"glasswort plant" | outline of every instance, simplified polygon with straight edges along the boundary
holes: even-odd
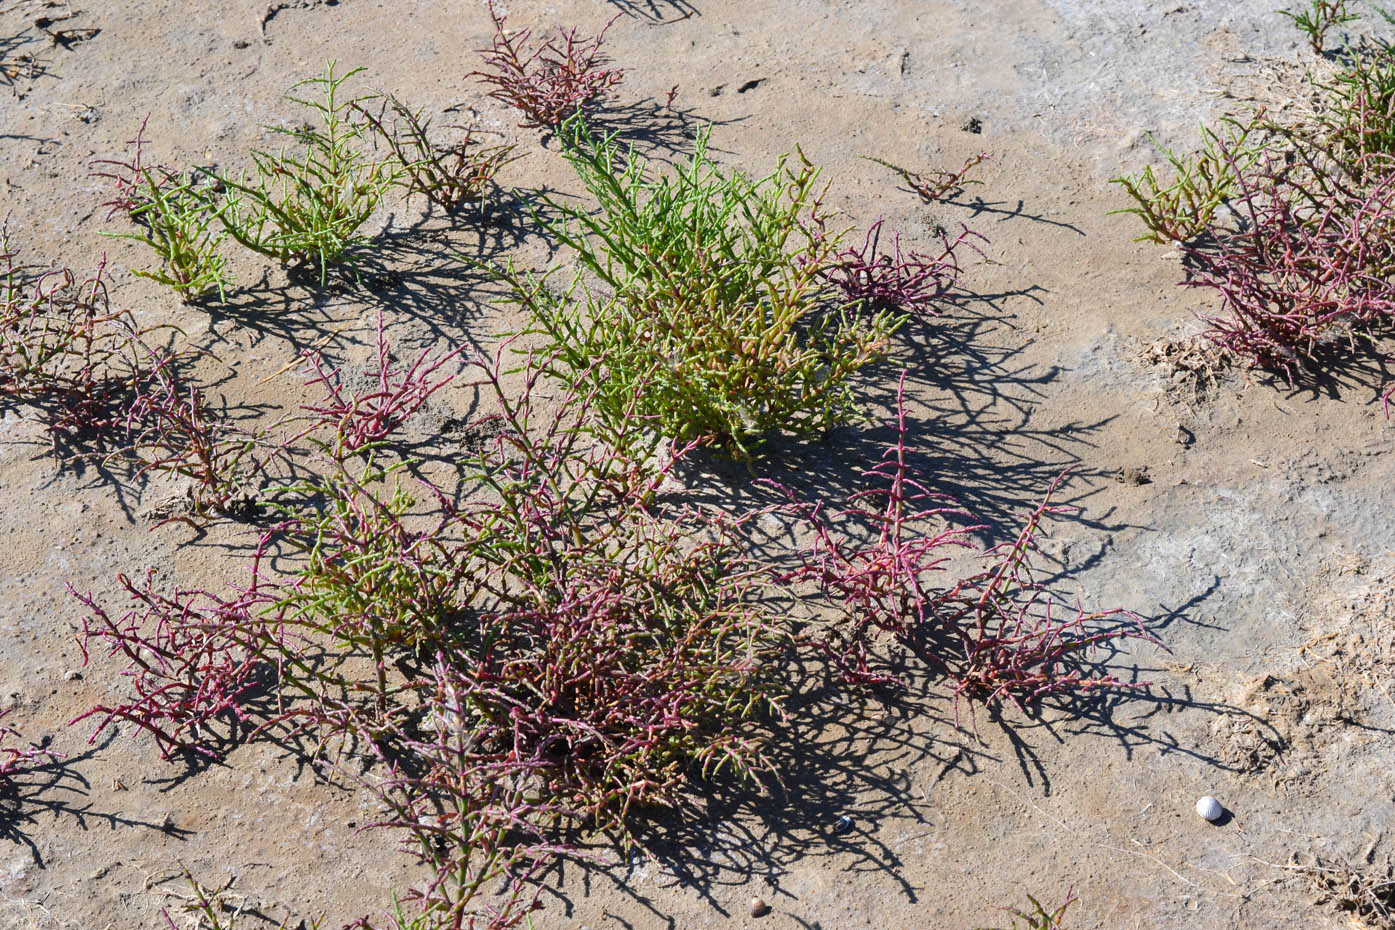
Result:
[[[803,157],[781,158],[772,174],[758,180],[720,168],[707,157],[707,134],[700,135],[692,159],[674,175],[649,179],[642,157],[623,159],[613,138],[595,139],[576,117],[562,128],[566,156],[600,206],[599,212],[544,197],[560,218],[549,222],[549,229],[576,253],[580,268],[566,292],[553,291],[546,280],[504,272],[532,320],[532,330],[544,337],[551,372],[567,383],[590,378],[599,412],[613,422],[630,407],[651,430],[678,440],[711,442],[733,457],[749,460],[765,435],[781,429],[807,438],[858,416],[851,389],[860,370],[884,357],[890,336],[904,318],[883,309],[853,315],[829,294],[825,278],[836,263],[837,237],[821,235],[811,220],[819,206],[818,170]],[[605,290],[589,285],[586,274]]]
[[[135,137],[128,144],[132,150],[128,160],[94,159],[92,175],[111,180],[116,189],[114,198],[106,203],[109,218],[119,213],[124,215],[139,231],[110,235],[143,243],[154,252],[161,264],[156,271],[137,270],[132,272],[170,287],[188,302],[216,289],[221,300],[230,281],[225,270],[226,260],[219,250],[225,234],[218,221],[212,178],[197,178],[193,171],[181,176],[158,164],[151,165],[144,160],[146,117]]]
[[[399,167],[373,158],[364,148],[364,126],[353,117],[370,97],[345,97],[342,85],[365,69],[358,68],[336,75],[336,62],[329,62],[322,76],[298,82],[293,88],[312,87],[320,91],[323,99],[286,98],[311,112],[318,121],[292,128],[271,126],[271,131],[298,143],[300,150],[253,151],[255,178],[217,176],[227,191],[217,215],[230,237],[248,249],[283,263],[316,262],[323,285],[330,265],[348,260],[364,239],[359,230],[367,222],[388,190],[398,181]]]
[[[482,51],[487,70],[470,72],[471,76],[493,88],[488,95],[522,112],[524,117],[519,126],[554,129],[621,81],[624,70],[606,67],[611,60],[601,51],[605,33],[621,14],[616,14],[595,37],[579,38],[575,27],[531,46],[532,29],[524,29],[510,34],[505,28],[505,18],[490,0],[487,6],[496,29],[491,48]]]

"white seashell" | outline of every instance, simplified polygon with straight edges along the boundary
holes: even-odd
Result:
[[[1209,796],[1204,796],[1197,801],[1196,806],[1196,811],[1199,816],[1211,822],[1215,822],[1222,817],[1224,810],[1221,804],[1216,798]]]

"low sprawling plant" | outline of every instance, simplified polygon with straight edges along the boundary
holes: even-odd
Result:
[[[194,524],[213,516],[247,516],[257,512],[268,465],[281,451],[270,430],[245,430],[231,423],[213,408],[202,388],[181,378],[170,358],[152,366],[148,376],[137,385],[125,410],[126,439],[109,457],[109,461],[127,461],[135,467],[133,478],[141,480],[155,474],[175,475],[187,481],[186,510],[171,515],[168,520]]]
[[[914,477],[903,406],[898,402],[904,389],[904,374],[898,387],[897,438],[865,477],[873,486],[852,496],[848,506],[827,514],[816,508],[810,515],[817,542],[803,553],[803,565],[786,579],[790,581],[814,581],[834,605],[838,620],[824,626],[809,640],[834,662],[846,681],[862,684],[896,682],[894,674],[872,668],[873,647],[882,633],[903,644],[919,644],[925,631],[935,626],[936,575],[949,563],[954,547],[969,547],[968,534],[982,527],[958,528],[952,523],[965,521],[969,516],[946,497],[932,493]]]
[[[1327,34],[1333,27],[1354,21],[1359,17],[1349,11],[1349,0],[1308,0],[1308,7],[1297,12],[1284,10],[1276,11],[1281,15],[1288,17],[1298,29],[1308,37],[1312,49],[1320,55],[1324,50]]]
[[[1006,701],[1023,710],[1048,695],[1100,688],[1142,687],[1085,665],[1090,653],[1102,644],[1128,637],[1157,642],[1127,610],[1085,611],[1077,605],[1064,605],[1032,578],[1032,552],[1044,517],[1068,511],[1049,502],[1060,478],[1028,517],[1016,539],[986,551],[987,566],[953,581],[940,582],[954,548],[967,545],[966,535],[983,527],[956,528],[951,521],[969,516],[915,479],[903,410],[898,409],[897,438],[868,476],[872,487],[853,496],[849,506],[833,515],[836,525],[815,509],[811,516],[817,541],[803,555],[804,565],[786,579],[815,581],[836,615],[812,638],[851,683],[895,682],[893,673],[874,670],[869,661],[876,637],[886,635],[948,676],[957,708],[961,697],[992,707]]]
[[[139,584],[122,574],[117,579],[134,606],[115,618],[90,595],[70,590],[89,611],[79,639],[86,665],[93,643],[102,643],[110,656],[121,656],[126,662],[124,674],[131,682],[132,696],[118,703],[98,705],[76,718],[73,723],[97,715],[101,719],[91,738],[95,740],[113,722],[126,721],[153,737],[163,759],[187,751],[216,757],[213,747],[225,743],[248,718],[243,709],[248,693],[263,684],[259,670],[261,658],[242,633],[255,624],[246,604],[198,591],[159,592],[152,569]],[[214,731],[215,722],[226,731]]]
[[[1388,283],[1395,258],[1390,245],[1395,213],[1395,48],[1377,41],[1352,50],[1332,77],[1312,80],[1317,93],[1311,114],[1282,123],[1258,111],[1242,123],[1228,120],[1224,134],[1203,129],[1205,148],[1194,158],[1169,155],[1178,176],[1166,189],[1146,170],[1140,178],[1115,178],[1137,202],[1129,211],[1141,217],[1150,232],[1143,239],[1178,240],[1191,272],[1185,284],[1213,289],[1220,298],[1220,310],[1204,315],[1207,338],[1257,365],[1280,373],[1291,382],[1332,357],[1332,348],[1358,346],[1395,319],[1395,289]],[[1321,31],[1350,17],[1344,3],[1313,3],[1307,14],[1291,14],[1302,28]]]
[[[275,151],[253,151],[254,176],[216,176],[224,190],[223,201],[216,214],[230,237],[248,249],[283,263],[316,263],[322,284],[330,266],[350,259],[354,249],[365,241],[360,230],[398,179],[401,168],[394,162],[375,159],[367,146],[364,124],[356,116],[371,98],[345,95],[343,85],[364,69],[359,68],[337,75],[335,62],[330,62],[321,76],[296,83],[291,90],[309,86],[319,91],[321,99],[308,99],[290,95],[286,99],[310,111],[313,121],[294,127],[272,126],[271,132],[289,139],[294,147],[283,146]]]
[[[1260,147],[1251,140],[1258,120],[1245,124],[1227,120],[1220,135],[1206,126],[1201,127],[1202,148],[1195,154],[1178,153],[1161,145],[1150,134],[1149,139],[1171,165],[1172,175],[1169,183],[1162,182],[1148,165],[1137,175],[1121,175],[1111,180],[1127,193],[1136,205],[1110,213],[1130,213],[1139,217],[1148,231],[1135,241],[1168,242],[1188,242],[1211,229],[1218,209],[1234,196],[1239,178],[1260,156]]]
[[[1196,270],[1187,284],[1214,290],[1221,298],[1220,312],[1207,317],[1210,338],[1221,346],[1285,374],[1291,382],[1326,347],[1355,340],[1378,324],[1395,319],[1395,287],[1389,276],[1395,265],[1395,174],[1365,185],[1328,177],[1322,187],[1305,173],[1270,159],[1262,173],[1252,170],[1241,179],[1242,188],[1233,205],[1245,221],[1243,228],[1220,237],[1212,247],[1186,250]]]
[[[115,617],[88,595],[83,648],[99,643],[125,663],[135,696],[92,709],[100,728],[120,719],[152,734],[164,755],[218,754],[238,738],[276,726],[297,727],[325,748],[350,739],[379,757],[379,769],[364,782],[384,801],[384,820],[436,873],[415,899],[428,927],[513,926],[537,895],[526,879],[564,848],[555,831],[605,832],[627,841],[630,819],[647,806],[680,804],[693,778],[724,772],[755,778],[769,769],[750,722],[776,712],[785,685],[768,669],[787,641],[771,605],[768,569],[746,551],[744,527],[762,512],[734,516],[666,500],[661,490],[683,448],[653,449],[640,457],[639,418],[611,424],[594,419],[595,391],[571,396],[550,416],[532,398],[543,371],[529,369],[521,398],[508,399],[499,358],[472,360],[475,386],[496,400],[496,411],[473,424],[484,440],[464,462],[466,486],[447,490],[419,480],[414,494],[397,466],[381,466],[382,438],[401,423],[403,380],[420,386],[406,393],[421,399],[440,380],[421,362],[383,389],[306,409],[313,425],[297,441],[318,450],[319,463],[301,483],[282,487],[275,505],[282,519],[262,537],[248,583],[230,595],[157,589],[120,578],[136,606]]]
[[[610,20],[595,37],[578,38],[576,28],[566,31],[559,29],[556,35],[533,44],[532,29],[525,29],[510,33],[505,27],[505,17],[490,0],[488,6],[495,30],[491,48],[482,50],[486,69],[469,74],[493,88],[488,95],[520,111],[525,116],[520,126],[553,129],[603,95],[623,79],[623,70],[607,67],[611,61],[602,51],[605,33],[620,14]]]
[[[0,234],[0,353],[0,401],[37,407],[57,448],[87,445],[100,449],[121,433],[128,401],[169,354],[146,341],[164,327],[142,327],[128,310],[111,308],[105,281],[105,264],[90,277],[81,281],[67,269],[45,273],[33,280],[18,266],[5,238]]]
[[[482,201],[489,186],[501,168],[516,158],[513,145],[483,145],[474,127],[453,127],[463,134],[454,144],[439,144],[431,140],[429,119],[423,119],[421,110],[413,110],[394,96],[388,95],[375,113],[360,102],[354,106],[376,136],[386,144],[397,160],[409,194],[420,194],[439,206],[452,211],[468,201]]]
[[[137,270],[133,273],[171,287],[186,300],[193,300],[215,290],[222,299],[225,287],[230,281],[220,247],[225,235],[216,217],[217,205],[213,179],[190,172],[181,175],[163,166],[144,161],[146,119],[129,145],[132,151],[127,160],[95,159],[93,175],[110,180],[115,187],[114,198],[103,205],[109,207],[107,219],[121,213],[138,231],[110,234],[145,244],[155,254],[161,265],[154,271]]]
[[[497,749],[495,726],[479,716],[480,680],[461,680],[444,656],[437,661],[421,695],[431,714],[410,732],[400,727],[371,745],[393,747],[393,756],[379,751],[377,761],[381,770],[369,786],[384,807],[384,817],[372,826],[401,834],[405,850],[432,871],[429,879],[409,895],[407,908],[395,900],[387,930],[506,930],[519,924],[541,905],[537,874],[570,850],[549,836],[569,812],[540,798],[531,787],[540,764]],[[359,926],[371,930],[372,924],[364,919]]]
[[[922,172],[912,171],[877,157],[867,156],[863,157],[894,172],[926,203],[936,203],[960,195],[966,186],[980,184],[978,180],[968,178],[973,170],[993,156],[985,152],[968,158],[960,170],[932,169]]]
[[[956,286],[961,270],[958,253],[962,246],[978,251],[975,240],[987,240],[964,226],[953,240],[944,231],[940,235],[940,248],[938,254],[902,250],[899,233],[893,236],[891,250],[881,250],[881,233],[884,221],[880,218],[869,227],[861,247],[851,246],[837,253],[825,275],[850,304],[864,311],[892,311],[924,316],[935,315],[936,306],[947,300]]]
[[[531,370],[520,401],[505,402],[496,362],[478,369],[499,401],[494,440],[475,462],[475,471],[489,492],[460,517],[472,556],[480,563],[481,606],[497,636],[489,661],[467,671],[484,676],[504,702],[488,718],[508,725],[511,745],[550,760],[546,793],[599,827],[622,832],[630,808],[674,803],[694,768],[710,773],[729,768],[749,776],[763,769],[759,743],[742,724],[774,709],[782,688],[764,666],[783,640],[767,596],[767,569],[745,553],[743,529],[764,511],[735,515],[667,499],[659,493],[686,447],[639,445],[645,422],[635,413],[617,423],[591,426],[600,392],[592,386],[565,399],[568,413],[538,422],[532,397],[542,370]]]
[[[1120,608],[1086,612],[1078,602],[1065,603],[1035,579],[1036,540],[1046,517],[1071,513],[1075,510],[1050,503],[1061,478],[1055,479],[1040,504],[1028,514],[1016,539],[987,550],[988,565],[936,595],[936,618],[946,637],[958,642],[946,652],[956,705],[961,697],[992,707],[1007,700],[1023,712],[1046,696],[1101,688],[1132,689],[1148,687],[1148,682],[1126,681],[1090,665],[1091,653],[1107,644],[1130,638],[1161,645],[1135,614]]]
[[[341,372],[327,367],[320,355],[312,354],[307,357],[308,386],[323,393],[322,399],[301,408],[331,439],[321,443],[333,461],[342,461],[345,454],[361,452],[389,438],[438,391],[450,383],[454,375],[443,372],[461,353],[463,348],[433,355],[430,349],[423,350],[409,365],[395,363],[391,344],[385,334],[383,316],[379,313],[370,383],[355,390],[345,384]]]
[[[584,383],[595,392],[598,411],[613,423],[631,410],[654,432],[682,441],[710,442],[734,457],[749,458],[764,438],[777,430],[812,437],[858,416],[852,390],[860,370],[884,357],[889,337],[904,317],[882,309],[856,314],[827,287],[827,276],[837,263],[838,235],[825,235],[813,220],[819,208],[818,172],[803,156],[781,159],[772,174],[754,181],[740,172],[725,172],[707,157],[705,133],[698,138],[692,160],[674,175],[650,178],[645,161],[632,153],[625,160],[613,138],[595,139],[579,119],[564,125],[565,154],[600,207],[596,213],[575,204],[543,198],[559,218],[547,222],[551,231],[575,252],[580,267],[565,291],[552,290],[548,279],[505,272],[531,319],[531,330],[545,339],[551,373],[568,383]]]

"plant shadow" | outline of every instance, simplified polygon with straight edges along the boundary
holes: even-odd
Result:
[[[643,19],[652,24],[663,24],[677,22],[701,15],[700,9],[685,0],[605,0],[627,17]]]
[[[72,818],[85,831],[89,820],[103,821],[110,827],[133,827],[146,829],[183,839],[192,833],[169,823],[157,823],[116,813],[95,810],[87,798],[91,792],[91,782],[79,771],[80,764],[90,761],[107,748],[116,736],[110,734],[104,742],[74,757],[57,757],[45,762],[28,764],[0,779],[0,838],[25,847],[39,868],[48,867],[34,834],[48,830],[39,824],[39,818],[45,815],[54,820]]]
[[[1053,427],[1035,425],[1035,407],[1066,370],[1059,366],[1039,367],[1022,360],[1028,344],[1016,344],[1011,321],[993,309],[998,302],[1011,298],[1036,299],[1032,291],[974,297],[939,318],[911,322],[898,333],[892,364],[905,373],[905,391],[899,394],[895,378],[880,377],[860,391],[858,400],[872,424],[835,427],[820,442],[770,436],[753,468],[730,462],[714,452],[696,455],[681,476],[689,489],[714,484],[722,495],[734,494],[750,504],[768,503],[782,493],[801,501],[827,501],[834,506],[868,487],[866,473],[895,441],[898,395],[904,411],[910,476],[963,511],[963,525],[983,525],[983,542],[996,543],[1015,533],[1022,518],[1065,470],[1075,466],[1054,503],[1082,506],[1107,470],[1084,464],[1111,417],[1077,419]],[[1112,531],[1122,529],[1103,514],[1078,517],[1083,526]]]
[[[578,900],[602,893],[622,893],[647,910],[657,926],[677,926],[653,890],[677,887],[701,899],[721,917],[732,918],[723,888],[765,887],[778,900],[796,898],[782,883],[797,867],[828,860],[828,867],[865,873],[912,905],[932,890],[919,885],[898,851],[909,838],[933,832],[938,816],[931,795],[942,782],[973,778],[1003,764],[1015,764],[1028,787],[1046,797],[1052,793],[1051,773],[1039,744],[1063,742],[1068,736],[1102,736],[1118,744],[1128,759],[1142,747],[1183,754],[1220,771],[1241,771],[1237,766],[1177,737],[1168,724],[1181,711],[1246,719],[1266,735],[1278,736],[1271,724],[1240,707],[1196,700],[1186,688],[1105,687],[1047,697],[1020,710],[1007,703],[962,712],[948,693],[947,679],[906,649],[881,649],[880,664],[902,684],[847,688],[822,661],[790,658],[776,673],[805,684],[785,706],[785,717],[766,723],[768,777],[755,784],[727,778],[698,779],[684,810],[646,811],[634,829],[639,849],[626,855],[600,844],[561,866],[545,891],[572,917]],[[1102,648],[1074,669],[1088,675],[1112,674],[1129,684],[1156,670],[1141,667],[1119,649]]]

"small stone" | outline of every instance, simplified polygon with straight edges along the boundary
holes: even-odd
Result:
[[[1214,822],[1220,819],[1224,813],[1224,809],[1220,802],[1215,798],[1210,796],[1204,796],[1196,802],[1196,810],[1198,815],[1210,822]]]
[[[750,904],[750,912],[752,917],[759,918],[767,915],[770,911],[770,907],[759,897],[752,897]]]
[[[68,670],[64,675],[64,680],[70,682],[82,680],[83,677],[81,671],[75,670]]]

